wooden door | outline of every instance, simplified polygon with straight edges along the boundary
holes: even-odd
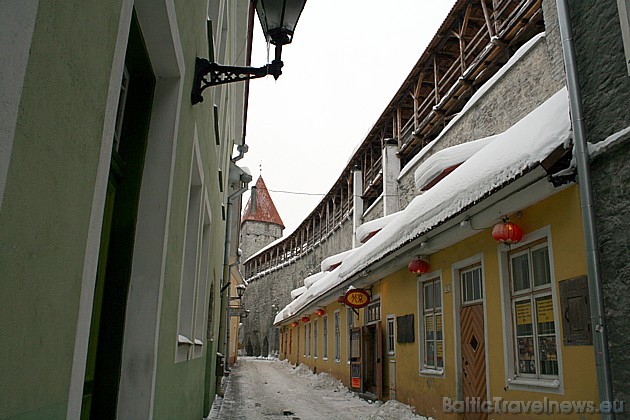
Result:
[[[361,355],[362,351],[361,345],[362,341],[361,335],[363,330],[359,327],[355,327],[350,329],[350,354],[351,358],[350,375],[351,390],[358,392],[363,392],[362,375],[361,369],[362,361]]]
[[[462,374],[464,398],[474,399],[479,398],[482,402],[487,400],[486,383],[486,367],[483,304],[476,304],[461,307],[461,330],[462,362]],[[466,413],[464,419],[483,419],[487,418],[487,414],[477,413]]]
[[[383,343],[382,326],[380,321],[376,325],[376,343],[375,354],[376,358],[375,365],[375,369],[376,395],[379,400],[382,399],[383,379],[383,356],[382,351],[383,347]]]

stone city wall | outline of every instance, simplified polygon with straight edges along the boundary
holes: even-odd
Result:
[[[554,0],[544,0],[543,9],[547,36],[541,40],[506,73],[503,77],[444,134],[439,142],[420,160],[411,167],[403,169],[399,178],[399,191],[400,209],[404,209],[417,194],[414,181],[414,172],[420,164],[435,152],[460,143],[479,139],[503,132],[563,87],[564,82],[562,55]],[[273,322],[277,310],[281,309],[291,301],[290,291],[303,285],[304,278],[320,270],[319,265],[324,258],[352,248],[352,212],[341,226],[312,250],[295,261],[259,277],[249,284],[244,300],[245,306],[252,309],[250,316],[245,319],[242,340],[250,355],[266,355],[279,349],[278,337]],[[363,223],[383,216],[383,201],[381,196],[363,215]]]
[[[293,262],[277,268],[249,283],[242,304],[251,311],[248,317],[243,319],[243,333],[239,338],[246,350],[248,355],[261,355],[265,356],[275,353],[279,350],[279,338],[273,323],[277,311],[291,302],[290,291],[302,286],[304,279],[310,275],[320,271],[321,261],[327,257],[352,248],[352,211],[337,229],[317,244],[314,249],[300,257]]]

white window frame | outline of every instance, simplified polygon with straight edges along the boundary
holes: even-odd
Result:
[[[308,354],[307,357],[310,358],[312,353],[311,348],[311,344],[312,344],[311,340],[312,334],[311,336],[311,331],[312,327],[310,321],[307,326],[307,330],[308,330],[307,334],[307,338],[308,342],[307,347]]]
[[[328,315],[324,315],[322,318],[323,324],[322,345],[323,346],[322,351],[322,356],[323,360],[328,360]]]
[[[630,0],[617,0],[618,9],[620,21],[621,31],[626,63],[629,77],[630,75]]]
[[[526,246],[542,239],[546,239],[550,266],[550,290],[539,295],[551,295],[554,313],[555,337],[557,348],[558,370],[558,376],[551,378],[539,378],[520,375],[516,372],[515,318],[513,314],[512,287],[511,274],[509,270],[509,248],[504,245],[498,245],[499,264],[501,279],[500,284],[502,300],[504,355],[505,386],[509,389],[561,394],[563,386],[562,339],[560,333],[561,326],[559,316],[559,299],[555,277],[554,266],[553,247],[550,227],[546,226],[524,236],[523,240],[518,244],[518,248]],[[523,293],[523,296],[535,297],[539,296],[531,293]],[[532,278],[531,290],[535,290]],[[547,285],[541,288],[546,289]]]
[[[180,278],[180,285],[178,319],[175,358],[176,363],[200,357],[205,353],[202,351],[206,328],[197,324],[202,323],[206,313],[205,308],[196,309],[200,301],[205,302],[207,290],[207,278],[209,274],[207,267],[207,261],[203,263],[209,256],[209,247],[203,243],[209,240],[210,230],[204,228],[208,226],[206,222],[208,205],[207,198],[204,193],[204,171],[199,149],[197,129],[195,128],[189,178],[189,190],[186,217],[184,243],[182,251],[182,264]],[[201,292],[205,296],[198,296]],[[204,230],[207,235],[204,239]]]
[[[443,293],[444,289],[443,285],[442,270],[438,270],[418,277],[417,284],[418,308],[418,336],[419,374],[422,376],[443,376],[445,371],[446,363],[446,353],[444,331],[444,300]],[[425,363],[425,320],[424,297],[424,284],[430,282],[434,282],[439,280],[440,284],[441,307],[439,312],[442,318],[442,353],[443,367],[428,367]],[[438,313],[434,310],[434,316]],[[435,329],[437,330],[436,326],[434,320]]]
[[[304,329],[303,340],[303,357],[306,358],[307,356],[307,327],[305,324],[303,331]]]
[[[318,359],[318,319],[313,320],[313,345],[314,343],[313,351],[313,355],[314,359]]]
[[[335,363],[340,363],[340,342],[341,338],[340,335],[341,323],[340,310],[335,310],[334,315],[334,359]]]
[[[396,320],[394,314],[390,314],[386,316],[386,332],[387,356],[395,356],[396,352]]]
[[[373,302],[367,305],[364,310],[364,325],[370,325],[375,324],[381,321],[381,309],[382,309],[381,305],[380,296],[376,296]],[[374,308],[376,308],[377,317],[372,319],[370,315]]]

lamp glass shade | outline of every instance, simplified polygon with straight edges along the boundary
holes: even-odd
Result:
[[[429,264],[425,261],[417,258],[410,261],[408,265],[408,269],[411,273],[416,274],[424,274],[428,272],[429,272]]]
[[[520,226],[514,223],[510,222],[505,222],[503,223],[499,223],[494,226],[492,233],[493,238],[497,241],[507,244],[513,244],[517,243],[521,240],[523,236],[523,232]]]
[[[285,45],[291,43],[295,28],[307,0],[257,0],[256,5],[256,10],[260,20],[264,35],[273,45]]]

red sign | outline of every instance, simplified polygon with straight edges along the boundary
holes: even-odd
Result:
[[[358,309],[367,306],[370,302],[370,296],[366,290],[360,289],[351,289],[346,292],[345,297],[345,304],[350,307]]]

